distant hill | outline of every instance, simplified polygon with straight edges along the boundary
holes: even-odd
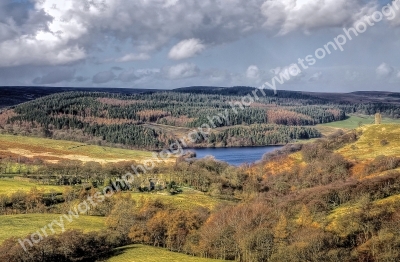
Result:
[[[30,86],[0,86],[0,109],[5,107],[12,106],[35,99],[41,97],[57,93],[67,92],[74,91],[97,92],[113,93],[129,95],[132,94],[150,92],[155,92],[158,90],[148,89],[142,89],[120,88],[83,88],[75,87],[77,88],[67,87],[52,87]]]
[[[385,91],[356,91],[358,92],[344,93],[334,93],[312,92],[302,92],[302,93],[311,95],[319,98],[328,100],[332,102],[339,103],[353,103],[357,104],[364,103],[383,103],[400,104],[400,93],[389,92]]]
[[[250,94],[251,95],[253,91],[258,91],[255,93],[259,96],[263,96],[260,90],[254,87],[242,86],[227,87],[205,86],[192,86],[188,87],[179,88],[172,90],[175,92],[189,93],[202,94],[211,94],[228,95],[245,96]],[[306,99],[321,100],[318,102],[322,102],[325,100],[312,95],[312,93],[306,94],[302,92],[296,91],[278,90],[276,95],[272,89],[264,89],[262,90],[266,95],[264,96],[269,97],[289,98],[300,99]]]
[[[280,90],[276,95],[272,90],[261,90],[251,87],[217,87],[197,86],[168,90],[105,88],[10,87],[0,88],[2,106],[13,106],[6,110],[0,111],[0,133],[50,137],[57,139],[71,140],[99,145],[114,146],[136,149],[158,150],[167,146],[175,141],[184,139],[185,146],[194,147],[220,147],[282,145],[298,139],[307,139],[320,137],[321,133],[313,127],[317,125],[344,120],[351,114],[372,115],[380,111],[385,118],[400,118],[400,98],[389,97],[390,93],[386,92],[369,94],[364,92],[344,94],[312,93]],[[199,127],[212,128],[206,135]],[[252,97],[245,104],[243,97]]]
[[[149,93],[171,91],[183,93],[228,95],[244,96],[253,92],[257,88],[245,86],[224,87],[214,86],[194,86],[178,88],[172,90],[158,89],[124,88],[100,88],[70,87],[54,87],[32,86],[0,86],[0,109],[6,107],[12,106],[41,97],[57,93],[76,91],[93,92],[101,92],[113,94],[129,95],[141,93]],[[336,102],[350,102],[354,103],[373,102],[379,102],[400,103],[400,93],[389,92],[385,91],[360,91],[349,93],[331,93],[311,92],[301,91],[279,90],[275,96],[272,89],[263,89],[267,97],[271,97],[307,99],[319,100],[319,103],[327,103],[331,101]]]

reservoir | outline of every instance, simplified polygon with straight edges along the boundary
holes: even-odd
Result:
[[[252,163],[261,160],[262,156],[266,153],[273,151],[277,149],[282,148],[282,146],[266,146],[264,147],[242,147],[220,148],[203,148],[189,149],[187,150],[196,152],[197,158],[202,158],[206,156],[214,156],[215,159],[223,161],[228,163],[232,165],[238,166],[245,163]]]

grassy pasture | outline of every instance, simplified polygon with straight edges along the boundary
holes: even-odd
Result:
[[[210,259],[195,257],[183,254],[168,251],[164,249],[149,246],[141,245],[130,245],[116,249],[116,255],[105,261],[110,262],[157,262],[161,261],[178,262],[184,261],[187,262],[212,262],[225,261],[223,260],[218,260]]]
[[[373,159],[379,155],[394,156],[400,156],[400,124],[383,124],[381,125],[367,125],[360,128],[363,132],[359,140],[354,143],[348,145],[338,150],[338,152],[348,158],[353,159],[363,160],[368,159]],[[388,141],[388,145],[383,145],[380,143],[384,140]]]
[[[220,204],[232,204],[233,202],[218,199],[207,195],[201,192],[195,190],[189,189],[184,189],[183,193],[174,195],[170,195],[166,193],[132,193],[132,198],[138,202],[142,201],[146,201],[146,199],[154,200],[159,199],[166,204],[176,208],[187,210],[191,210],[198,207],[203,207],[207,208],[211,210],[218,206]]]
[[[31,188],[35,187],[40,190],[42,190],[46,193],[55,192],[63,192],[66,187],[67,186],[64,186],[44,185],[30,182],[15,180],[10,178],[0,178],[0,194],[6,194],[8,195],[13,193],[17,191],[22,191],[27,192],[31,190]]]
[[[33,233],[42,228],[50,223],[54,220],[60,220],[60,214],[22,214],[18,215],[4,215],[0,216],[0,244],[6,239],[13,237],[25,237],[29,234]],[[80,215],[79,218],[74,219],[70,224],[64,217],[65,230],[74,229],[83,230],[84,232],[97,231],[102,230],[106,228],[105,223],[105,217],[85,216]],[[56,233],[61,233],[61,228],[55,224],[54,229]],[[52,231],[48,230],[49,234]]]
[[[128,161],[134,160],[138,161],[146,159],[151,157],[153,153],[144,151],[123,149],[92,145],[76,142],[61,140],[56,140],[43,138],[19,136],[12,135],[0,134],[0,154],[20,155],[26,157],[37,157],[46,160],[56,160],[65,159],[80,160],[85,162],[89,161],[93,161],[101,163],[111,162]]]
[[[363,125],[367,125],[374,124],[375,119],[374,116],[353,115],[350,115],[349,118],[345,119],[345,120],[328,123],[322,124],[317,125],[317,127],[331,127],[341,129],[354,129],[359,127],[359,124]],[[382,124],[388,124],[395,123],[400,124],[400,119],[396,119],[384,118],[382,120]]]

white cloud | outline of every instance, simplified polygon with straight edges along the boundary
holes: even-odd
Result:
[[[142,61],[147,60],[151,58],[148,54],[144,53],[134,54],[135,53],[131,53],[115,60],[118,62],[125,62],[138,61]]]
[[[260,71],[258,67],[254,65],[252,65],[248,67],[246,71],[246,77],[252,80],[256,80],[257,82],[260,78]]]
[[[314,73],[308,80],[310,82],[314,82],[318,81],[322,78],[323,74],[320,70],[319,72]]]
[[[175,87],[179,85],[215,84],[222,85],[258,85],[260,81],[269,81],[276,75],[255,66],[247,67],[252,64],[262,64],[270,67],[294,61],[298,57],[312,51],[314,47],[323,45],[326,39],[333,39],[341,29],[352,25],[365,14],[377,9],[378,0],[246,0],[203,0],[143,0],[139,1],[109,0],[28,0],[24,1],[0,0],[0,78],[6,85],[16,83],[30,85],[36,76],[36,83],[51,83],[63,78],[62,73],[57,76],[57,68],[74,68],[80,74],[72,79],[66,74],[64,82],[69,81],[69,85],[90,85],[91,82],[121,84],[125,81],[141,87]],[[342,89],[360,89],[378,85],[373,68],[366,69],[365,53],[369,55],[367,61],[377,66],[383,61],[394,61],[399,58],[396,52],[400,45],[396,37],[398,30],[388,27],[388,21],[383,21],[363,35],[361,40],[371,44],[364,45],[360,42],[348,43],[348,53],[338,53],[330,59],[321,61],[321,68],[311,72],[301,81],[297,81],[289,88],[309,89],[311,85],[307,80],[316,79],[315,72],[322,70],[324,80],[332,80],[332,86],[342,84]],[[202,72],[196,65],[186,63],[158,69],[120,70],[113,68],[114,75],[108,71],[96,73],[120,65],[116,62],[124,62],[150,60],[142,63],[151,68],[169,64],[167,59],[179,60],[199,55],[211,46],[216,49],[210,51],[210,56],[203,55],[195,60],[202,65]],[[377,69],[376,75],[389,78],[385,87],[395,91],[400,81],[397,68],[388,69],[384,67]],[[396,18],[389,22],[394,26],[400,25],[400,17],[398,13]],[[268,37],[279,34],[277,38],[261,40],[266,33]],[[302,72],[298,77],[291,77],[291,81],[305,77]],[[301,33],[316,33],[305,38]],[[334,64],[339,68],[324,70]],[[277,74],[284,72],[285,68],[278,68]],[[171,48],[170,43],[178,43]],[[129,50],[126,54],[120,50]],[[351,85],[346,79],[352,79]]]
[[[394,71],[394,68],[391,66],[385,63],[383,63],[377,67],[375,71],[378,78],[390,78],[392,75]]]
[[[187,39],[180,42],[173,47],[171,49],[168,55],[169,58],[175,60],[179,60],[184,59],[195,56],[201,52],[205,49],[205,45],[203,45],[199,39],[197,39],[191,38],[193,39]]]
[[[5,12],[0,14],[6,16],[3,20],[12,22],[0,23],[0,67],[24,65],[61,65],[78,61],[87,58],[93,50],[98,50],[100,44],[129,42],[140,53],[127,55],[118,59],[119,62],[146,60],[150,58],[149,54],[160,50],[173,40],[181,41],[169,51],[169,58],[176,60],[188,58],[199,54],[209,45],[228,43],[257,32],[262,32],[264,28],[286,34],[297,29],[306,31],[317,28],[342,26],[353,22],[374,7],[365,4],[360,0],[326,0],[322,1],[306,0],[282,0],[278,1],[264,0],[247,0],[245,5],[242,0],[210,1],[198,1],[158,0],[136,1],[115,0],[111,1],[95,0],[88,1],[76,0],[29,0],[34,3],[35,9],[28,12],[16,22]],[[0,4],[0,9],[7,9]],[[8,2],[13,0],[2,0]]]
[[[63,20],[67,14],[63,11],[73,7],[72,1],[65,1],[47,0],[42,3],[36,2],[35,6],[36,10],[31,10],[31,7],[25,6],[26,10],[30,10],[22,17],[15,18],[7,13],[3,14],[3,18],[6,23],[5,29],[3,24],[1,31],[0,54],[0,67],[5,67],[25,65],[61,65],[77,61],[86,58],[86,53],[84,47],[73,41],[83,36],[88,30],[80,24],[77,19],[70,19],[67,23]],[[21,24],[17,26],[15,19],[18,19]],[[7,6],[0,6],[2,12]],[[19,14],[19,11],[14,14]]]
[[[163,68],[163,72],[165,77],[169,79],[176,79],[189,78],[197,76],[199,74],[200,70],[195,64],[191,63],[182,63],[180,64]]]
[[[284,35],[299,29],[307,33],[311,30],[320,28],[335,27],[343,27],[347,25],[351,25],[358,20],[364,15],[370,13],[377,8],[375,3],[364,4],[365,2],[358,0],[326,0],[322,1],[308,0],[281,0],[277,1],[273,0],[267,0],[262,4],[261,11],[265,18],[264,27],[269,30],[273,31],[277,31],[279,35]]]
[[[382,10],[378,10],[384,14],[384,17],[388,20],[391,25],[396,27],[399,26],[400,26],[400,5],[399,1],[393,1],[391,5],[384,6]]]
[[[345,75],[345,79],[349,81],[355,81],[360,80],[361,77],[362,79],[362,73],[358,72],[359,71],[350,70],[346,70]]]
[[[253,15],[258,12],[263,0],[250,0],[244,5],[242,1],[237,0],[221,1],[193,1],[165,0],[132,1],[118,0],[109,1],[97,0],[86,1],[78,0],[31,0],[25,4],[25,16],[17,21],[13,20],[14,15],[6,7],[16,2],[9,0],[3,0],[0,4],[0,63],[0,67],[5,67],[23,65],[61,65],[81,60],[87,58],[92,51],[99,49],[101,45],[113,42],[115,44],[129,42],[140,54],[129,54],[119,60],[123,62],[149,59],[149,53],[158,51],[174,39],[182,41],[170,50],[170,58],[178,60],[193,56],[203,51],[206,44],[219,44],[233,41],[260,29],[261,15]]]

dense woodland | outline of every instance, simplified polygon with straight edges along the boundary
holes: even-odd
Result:
[[[34,189],[27,193],[18,192],[8,196],[0,195],[0,209],[3,214],[42,212],[64,213],[107,184],[120,191],[90,211],[89,215],[107,216],[107,231],[102,233],[84,234],[72,231],[50,238],[29,249],[29,253],[25,253],[13,238],[0,245],[0,261],[49,261],[53,258],[58,258],[62,261],[94,261],[99,254],[108,254],[113,247],[133,243],[139,243],[166,248],[172,251],[205,257],[250,262],[261,261],[398,261],[400,257],[400,238],[397,234],[400,214],[398,201],[381,202],[400,193],[400,173],[394,169],[400,167],[400,158],[380,156],[367,163],[358,175],[360,179],[351,174],[352,163],[334,151],[339,148],[358,139],[361,133],[355,131],[347,133],[338,133],[310,144],[300,144],[288,145],[280,150],[265,155],[260,163],[236,167],[209,158],[193,161],[178,159],[174,165],[160,166],[148,173],[143,173],[131,190],[163,191],[177,194],[176,187],[189,187],[229,202],[211,211],[202,207],[195,207],[191,210],[180,209],[165,203],[161,199],[155,200],[146,199],[135,201],[131,198],[129,189],[120,187],[116,182],[128,168],[127,163],[103,166],[94,164],[62,163],[44,166],[37,179],[45,181],[59,177],[46,177],[44,173],[63,174],[65,183],[75,183],[67,178],[80,177],[85,185],[68,188],[63,194],[52,198],[58,200],[50,202],[47,195]],[[299,154],[304,162],[292,162],[286,157],[293,153]],[[94,252],[84,252],[90,242]],[[151,190],[149,180],[154,180],[156,186]],[[369,176],[386,170],[384,175]],[[333,218],[335,223],[330,222],[333,213],[338,214]],[[280,169],[274,169],[273,165],[279,165]],[[340,212],[341,207],[348,211]]]
[[[298,92],[280,91],[276,96],[269,90],[265,90],[265,96],[258,90],[246,87],[224,88],[225,89],[196,87],[169,91],[158,91],[133,94],[90,92],[73,92],[57,93],[18,105],[0,114],[0,132],[7,133],[40,136],[106,145],[155,150],[163,148],[190,132],[204,126],[212,128],[211,132],[201,134],[193,139],[186,138],[186,145],[202,147],[207,146],[225,147],[241,145],[245,146],[285,144],[296,139],[320,137],[320,135],[312,126],[316,124],[332,122],[345,119],[347,113],[360,113],[370,115],[380,111],[384,116],[399,118],[400,108],[392,103],[341,103]],[[241,104],[242,98],[249,95],[255,102]],[[167,130],[176,127],[184,128],[180,135]],[[253,139],[249,138],[248,133],[254,134]]]

